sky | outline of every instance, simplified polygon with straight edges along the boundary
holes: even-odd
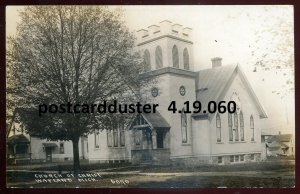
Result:
[[[211,58],[216,57],[221,57],[223,65],[235,64],[238,63],[246,75],[258,98],[268,114],[268,119],[263,122],[263,129],[275,133],[279,131],[283,133],[294,133],[295,118],[294,101],[294,92],[285,93],[284,97],[281,97],[283,92],[280,87],[285,85],[286,80],[274,71],[254,71],[252,51],[260,47],[260,51],[265,51],[275,59],[285,57],[261,49],[271,49],[278,40],[272,36],[267,32],[262,33],[257,44],[257,31],[267,29],[269,25],[275,33],[285,29],[277,25],[276,21],[281,20],[286,24],[290,24],[291,31],[288,33],[293,33],[293,6],[283,5],[285,6],[260,6],[254,5],[248,6],[230,5],[221,6],[199,5],[185,6],[181,5],[167,6],[122,6],[124,13],[124,20],[129,29],[133,32],[143,28],[145,29],[149,26],[154,24],[158,25],[160,21],[167,20],[183,25],[183,27],[188,27],[192,28],[192,38],[194,45],[194,67],[196,71],[202,69],[211,68]],[[17,23],[21,21],[17,11],[24,8],[20,6],[8,6],[6,9],[6,35],[11,36],[16,34]],[[294,75],[287,69],[287,73],[294,79]],[[120,8],[120,6],[111,6],[110,9]],[[281,90],[281,94],[279,96],[275,91]],[[289,53],[294,54],[292,49]]]

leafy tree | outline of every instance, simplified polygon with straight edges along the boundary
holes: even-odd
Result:
[[[52,140],[71,140],[73,144],[74,174],[77,174],[80,170],[78,142],[80,138],[94,132],[94,130],[107,128],[121,115],[115,114],[72,114],[68,113],[62,114],[43,114],[40,118],[37,107],[41,104],[65,104],[69,102],[73,104],[90,104],[99,103],[103,101],[117,99],[119,103],[129,103],[140,100],[139,88],[148,81],[141,82],[139,78],[140,68],[140,59],[138,54],[133,53],[134,37],[124,24],[121,10],[113,10],[100,6],[30,6],[20,12],[21,22],[18,26],[16,36],[10,38],[8,42],[7,59],[8,78],[7,82],[9,103],[8,112],[12,113],[17,104],[19,118],[29,134]],[[130,119],[129,115],[122,115],[126,122]]]

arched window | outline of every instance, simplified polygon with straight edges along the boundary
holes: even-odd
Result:
[[[187,143],[187,117],[184,109],[183,107],[181,114],[181,123],[182,139],[182,143]]]
[[[94,133],[95,137],[95,148],[99,148],[100,139],[99,134],[99,130],[95,130],[95,135]]]
[[[187,48],[185,48],[183,52],[183,57],[184,69],[189,70],[189,56]]]
[[[240,115],[240,131],[241,141],[244,141],[244,123],[243,114],[241,110]]]
[[[221,119],[219,114],[217,112],[216,118],[216,122],[217,136],[217,142],[221,142]]]
[[[145,50],[144,53],[144,58],[143,56],[144,60],[144,70],[146,71],[150,71],[151,69],[150,53],[148,50],[147,50]]]
[[[137,129],[136,129],[134,131],[134,137],[135,143],[136,145],[140,145],[141,133],[140,135],[141,131]]]
[[[239,137],[238,126],[238,115],[235,111],[234,116],[234,125],[235,137],[235,141],[239,141]]]
[[[119,133],[120,139],[120,146],[123,147],[125,146],[125,130],[124,121],[122,120],[119,124],[119,131],[120,135]]]
[[[233,130],[232,126],[233,128],[232,121],[232,114],[228,113],[228,123],[229,137],[229,141],[233,141],[233,131],[231,130]]]
[[[118,147],[118,132],[117,123],[113,125],[113,143],[114,147]]]
[[[107,130],[107,145],[108,147],[112,147],[113,143],[113,139],[112,130],[108,129]]]
[[[178,49],[176,45],[174,45],[172,51],[173,66],[173,67],[178,68],[179,68],[179,60]]]
[[[251,141],[254,141],[254,120],[252,114],[250,117],[250,126],[252,133]]]
[[[163,66],[163,61],[162,50],[160,46],[157,46],[155,52],[156,67],[156,69],[164,67]]]

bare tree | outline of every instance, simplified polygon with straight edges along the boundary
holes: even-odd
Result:
[[[273,94],[280,95],[282,99],[284,97],[291,92],[294,92],[294,49],[293,16],[293,11],[290,6],[282,6],[278,7],[274,6],[265,6],[263,14],[256,14],[244,13],[246,17],[250,21],[254,23],[260,24],[260,26],[255,29],[254,34],[254,42],[251,46],[251,54],[252,60],[248,62],[254,66],[254,72],[261,71],[272,74],[276,76],[280,76],[284,82],[278,87],[272,91]],[[263,81],[267,78],[262,76],[261,80]]]
[[[240,36],[245,38],[248,45],[244,45],[244,49],[248,51],[246,64],[253,67],[253,72],[257,72],[257,75],[263,83],[272,77],[276,77],[279,84],[273,87],[272,93],[283,98],[294,91],[294,35],[293,12],[292,6],[284,5],[286,6],[278,5],[267,5],[265,6],[241,6],[240,12],[229,13],[227,17],[223,21],[235,26],[238,23],[242,22],[242,29],[247,29],[247,33]],[[237,32],[241,33],[238,29]]]
[[[45,114],[40,118],[38,111],[38,104],[64,104],[68,102],[75,104],[90,104],[117,99],[119,103],[127,103],[139,100],[138,89],[143,83],[139,81],[140,63],[139,55],[133,53],[134,37],[125,26],[122,20],[122,10],[111,10],[106,7],[98,6],[30,6],[20,13],[21,22],[18,26],[17,35],[8,42],[7,60],[8,72],[8,96],[12,102],[7,109],[18,108],[21,122],[25,125],[26,130],[29,134],[52,140],[70,140],[73,144],[74,172],[76,174],[80,171],[79,154],[78,144],[80,137],[93,133],[95,129],[106,129],[118,115],[108,114]],[[126,120],[128,116],[122,115]]]

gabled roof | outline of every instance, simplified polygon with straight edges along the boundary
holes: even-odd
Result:
[[[239,75],[249,93],[249,94],[254,101],[257,108],[259,112],[261,117],[266,118],[267,116],[265,112],[248,81],[246,77],[238,65],[229,65],[225,66],[216,67],[199,71],[196,78],[196,97],[198,101],[200,101],[205,109],[209,101],[213,101],[217,102],[222,100],[222,96],[226,91],[227,87],[231,84],[235,76]],[[201,112],[197,114],[193,114],[193,116],[198,116],[203,114]]]
[[[148,123],[152,128],[170,128],[171,126],[169,124],[164,118],[157,110],[156,113],[142,113],[142,115]]]
[[[22,134],[17,134],[19,135],[14,135],[8,138],[7,141],[8,144],[12,144],[23,143],[28,144],[30,143],[26,136]]]
[[[289,142],[293,136],[292,134],[282,134],[278,135],[274,135],[268,138],[267,141],[269,143],[276,141],[277,142]]]
[[[140,114],[145,120],[150,127],[150,128],[154,129],[155,128],[159,129],[160,128],[171,128],[171,127],[167,121],[164,118],[157,110],[156,113],[144,113]],[[128,127],[129,130],[132,127],[136,120],[138,116],[138,114],[132,121]]]
[[[264,131],[262,129],[261,134],[261,136],[272,136],[270,132]]]
[[[267,143],[267,146],[271,148],[287,148],[290,147],[285,144],[280,142],[274,141],[270,143]]]

